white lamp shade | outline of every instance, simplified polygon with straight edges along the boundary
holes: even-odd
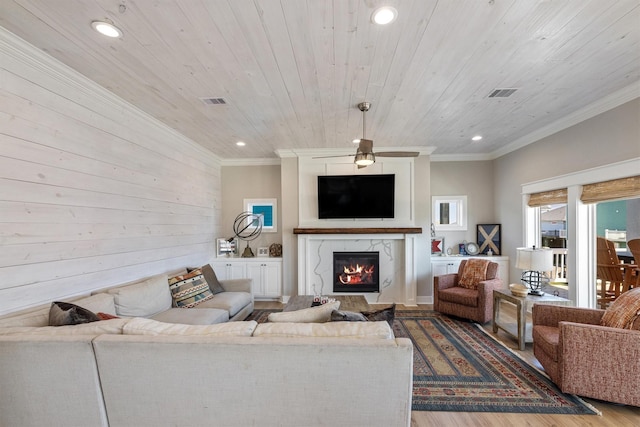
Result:
[[[553,250],[546,248],[539,249],[527,248],[517,248],[517,253],[516,268],[528,271],[549,271],[553,269]]]

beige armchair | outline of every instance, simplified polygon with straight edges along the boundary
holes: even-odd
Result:
[[[492,319],[493,311],[493,290],[503,287],[502,280],[497,277],[498,264],[487,260],[470,259],[461,261],[457,274],[448,274],[434,277],[434,310],[443,313],[476,321],[483,324]],[[486,265],[486,272],[469,286],[462,286],[462,276],[468,276],[467,266],[478,265],[477,261],[485,261]]]
[[[537,304],[533,305],[533,348],[535,356],[551,379],[563,392],[617,403],[640,406],[640,395],[636,379],[640,378],[640,321],[635,321],[630,329],[600,326],[600,321],[607,310]]]

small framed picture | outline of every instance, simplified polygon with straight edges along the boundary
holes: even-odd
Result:
[[[435,255],[443,255],[444,249],[445,248],[444,237],[432,237],[431,240],[431,253]]]
[[[260,257],[268,257],[269,255],[269,248],[267,247],[259,247],[257,250],[257,256]]]
[[[477,240],[479,248],[479,253],[487,255],[501,255],[501,224],[477,224]]]
[[[238,246],[237,243],[237,239],[233,239],[230,241],[227,239],[222,238],[218,238],[216,241],[216,253],[217,257],[231,257],[237,255],[237,250]]]

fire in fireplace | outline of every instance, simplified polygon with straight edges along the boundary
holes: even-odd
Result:
[[[333,292],[379,292],[379,252],[333,252],[333,275],[334,279],[333,288]]]

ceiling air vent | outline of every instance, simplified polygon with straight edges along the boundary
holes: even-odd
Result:
[[[488,98],[505,98],[511,96],[518,89],[512,88],[497,88],[499,89],[494,89],[488,96]]]
[[[201,98],[202,101],[207,105],[225,105],[226,103],[225,99],[223,98]]]

